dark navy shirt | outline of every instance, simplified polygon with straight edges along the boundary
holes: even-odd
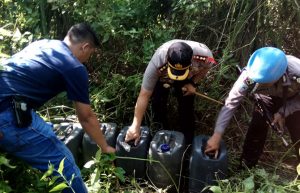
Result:
[[[85,67],[72,53],[68,47],[63,41],[55,40],[42,40],[32,43],[21,51],[3,62],[2,71],[0,67],[0,101],[4,99],[5,97],[13,95],[19,95],[27,97],[30,101],[34,103],[36,107],[40,107],[49,100],[61,92],[66,91],[68,99],[88,104],[90,103],[88,89],[88,74]]]

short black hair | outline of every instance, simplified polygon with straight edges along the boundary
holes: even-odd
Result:
[[[99,40],[95,32],[89,24],[85,23],[79,23],[74,25],[69,29],[69,30],[67,34],[70,38],[70,40],[74,43],[79,43],[85,41],[89,41],[94,47],[98,47],[100,44]]]

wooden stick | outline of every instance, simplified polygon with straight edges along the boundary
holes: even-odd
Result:
[[[223,105],[223,103],[219,101],[209,97],[198,92],[195,92],[195,95],[200,96],[207,99],[212,101],[221,105]]]

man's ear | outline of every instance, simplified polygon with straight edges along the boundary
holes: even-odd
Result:
[[[91,48],[92,47],[90,43],[86,42],[82,43],[82,47],[81,45],[82,50],[87,50]]]

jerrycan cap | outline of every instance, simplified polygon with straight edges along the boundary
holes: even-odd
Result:
[[[160,148],[162,152],[166,152],[170,150],[170,146],[167,144],[162,144],[160,147]]]

